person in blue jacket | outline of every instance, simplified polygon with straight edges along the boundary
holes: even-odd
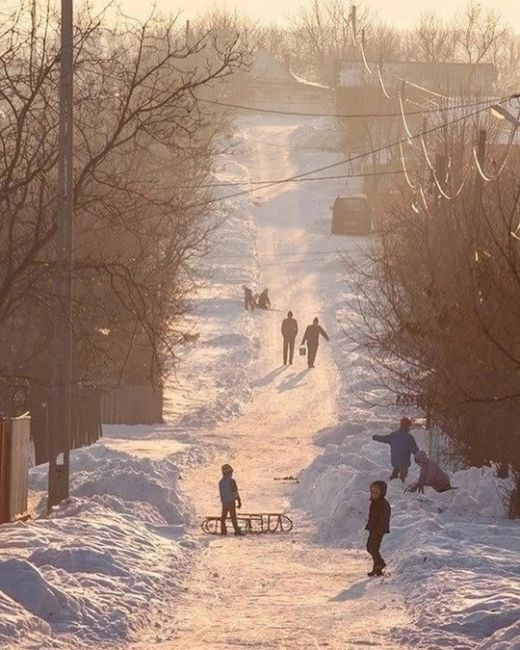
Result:
[[[384,443],[389,444],[391,449],[391,462],[393,469],[390,479],[400,478],[404,484],[411,462],[411,456],[416,454],[419,450],[418,446],[413,436],[409,431],[412,426],[412,421],[407,417],[403,417],[400,422],[400,428],[387,435],[376,435],[372,436],[373,440]]]

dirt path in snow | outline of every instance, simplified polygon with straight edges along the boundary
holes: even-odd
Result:
[[[379,580],[370,582],[366,575],[368,564],[366,553],[318,546],[313,540],[315,529],[302,512],[292,512],[295,528],[291,534],[281,535],[212,538],[194,571],[171,621],[165,622],[138,647],[195,649],[204,648],[324,648],[395,647],[388,640],[389,629],[404,622],[403,608],[389,585]],[[252,313],[263,331],[260,357],[253,374],[254,398],[242,416],[208,435],[208,442],[226,443],[231,451],[217,458],[212,466],[192,471],[186,478],[185,488],[200,516],[219,513],[217,486],[222,462],[231,461],[242,496],[244,512],[265,511],[288,511],[290,494],[295,487],[273,478],[299,474],[319,452],[312,442],[312,433],[336,422],[335,395],[336,371],[325,342],[321,342],[315,369],[308,372],[304,358],[295,357],[294,366],[282,367],[280,323],[288,308],[295,312],[301,331],[321,309],[318,284],[313,262],[301,263],[296,256],[278,255],[283,251],[302,253],[316,246],[306,205],[310,184],[281,185],[259,195],[257,252],[261,261],[261,285],[269,287],[273,306],[280,311]],[[290,152],[258,141],[286,145],[290,125],[274,122],[248,126],[252,150],[247,160],[253,179],[289,176],[295,172]]]

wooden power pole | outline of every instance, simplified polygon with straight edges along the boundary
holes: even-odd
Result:
[[[69,496],[69,459],[71,440],[72,410],[71,406],[72,362],[72,270],[73,264],[72,249],[73,209],[73,8],[73,0],[61,0],[61,33],[59,119],[59,147],[56,228],[55,241],[55,309],[51,350],[51,385],[49,446],[50,450],[48,510]]]

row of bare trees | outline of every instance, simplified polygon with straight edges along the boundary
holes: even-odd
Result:
[[[293,72],[331,86],[336,84],[336,66],[338,60],[359,57],[358,46],[353,41],[351,10],[353,4],[357,5],[356,18],[356,32],[359,41],[363,29],[366,36],[366,55],[370,60],[437,62],[491,63],[496,65],[500,75],[500,82],[509,87],[519,80],[517,62],[520,55],[520,35],[505,24],[498,12],[472,1],[450,22],[434,13],[424,14],[415,28],[408,30],[401,30],[382,22],[367,3],[358,3],[342,0],[308,0],[295,15],[289,17],[284,25],[258,25],[242,16],[224,11],[214,10],[201,18],[200,24],[206,28],[213,28],[229,35],[238,34],[244,47],[250,50],[261,47],[283,61],[290,61]]]
[[[443,195],[419,162],[413,178],[415,189],[405,186],[388,203],[377,240],[373,242],[362,263],[350,261],[349,268],[360,296],[355,311],[362,324],[357,330],[356,340],[368,352],[382,381],[398,403],[417,407],[427,413],[451,438],[455,452],[477,466],[495,462],[505,471],[512,466],[517,485],[510,502],[511,516],[520,516],[520,388],[520,241],[518,234],[520,219],[520,186],[518,145],[510,147],[499,137],[489,145],[486,161],[490,182],[485,182],[471,162],[475,131],[468,124],[440,130],[428,144],[437,153],[437,180],[449,200]]]
[[[100,386],[146,378],[158,381],[183,337],[180,324],[193,283],[193,263],[206,249],[208,235],[216,223],[208,207],[208,176],[224,123],[208,113],[198,96],[208,95],[243,63],[236,37],[225,41],[204,30],[187,44],[183,24],[153,17],[143,24],[104,14],[96,15],[86,7],[77,17],[75,28],[74,95],[74,353],[75,381]],[[53,3],[27,0],[15,12],[0,17],[0,398],[0,410],[12,411],[13,403],[22,405],[27,385],[47,386],[49,373],[49,338],[53,319],[54,241],[56,217],[59,57],[58,18],[53,12]]]

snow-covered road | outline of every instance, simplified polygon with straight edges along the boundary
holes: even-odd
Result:
[[[321,342],[315,369],[308,371],[304,358],[296,356],[293,367],[282,367],[280,325],[287,309],[292,309],[299,323],[300,337],[306,325],[322,312],[323,281],[342,268],[338,257],[333,254],[339,242],[328,235],[329,199],[322,183],[291,183],[260,192],[255,217],[258,230],[256,250],[259,262],[259,287],[268,286],[275,311],[250,314],[257,324],[261,345],[252,376],[253,398],[241,416],[198,436],[202,443],[226,445],[230,451],[219,453],[211,465],[188,473],[184,487],[199,516],[218,513],[217,485],[222,462],[232,462],[246,512],[287,511],[294,486],[273,479],[300,473],[318,453],[311,436],[318,430],[337,422],[336,401],[337,372],[328,343]],[[303,512],[292,512],[296,530],[288,535],[212,538],[192,575],[169,623],[143,640],[138,648],[305,648],[394,647],[386,636],[390,628],[405,623],[404,607],[390,587],[379,580],[370,584],[365,575],[370,563],[362,552],[328,548],[314,543],[315,528]],[[298,155],[299,167],[292,160],[289,138],[296,125],[279,120],[242,121],[250,149],[240,162],[250,168],[251,178],[266,179],[285,177],[336,159],[336,154]],[[321,190],[321,214],[309,209]],[[171,615],[166,611],[163,621]]]
[[[149,427],[108,427],[100,444],[73,452],[71,498],[49,516],[2,526],[0,549],[0,647],[9,650],[114,650],[262,648],[403,648],[411,650],[517,650],[520,646],[520,525],[506,518],[504,504],[511,482],[497,477],[495,467],[471,468],[451,473],[456,490],[442,494],[408,495],[397,480],[389,484],[388,497],[392,507],[391,532],[382,545],[389,572],[383,580],[366,578],[370,562],[364,547],[369,485],[373,479],[389,479],[388,447],[372,442],[372,433],[388,432],[405,412],[388,405],[384,388],[376,386],[370,360],[349,338],[359,321],[354,308],[359,297],[346,280],[340,252],[356,256],[365,239],[331,236],[329,207],[345,181],[331,178],[327,180],[285,183],[225,201],[227,219],[215,235],[211,254],[198,264],[201,286],[185,324],[194,333],[165,397],[165,424]],[[240,190],[233,183],[288,177],[339,161],[340,154],[321,150],[325,142],[331,148],[337,135],[334,121],[257,116],[239,119],[233,153],[219,155],[213,170],[222,197]],[[222,463],[232,462],[246,512],[281,511],[292,514],[293,533],[225,538],[204,535],[197,524],[200,517],[219,513],[218,482]],[[306,359],[296,356],[294,366],[282,367],[281,319],[292,309],[302,332],[316,314],[332,340],[320,344],[315,370],[306,370]],[[245,312],[240,288],[245,283],[259,291],[268,286],[274,310]],[[30,489],[43,491],[46,485],[45,466],[31,469]],[[428,451],[428,435],[416,431],[419,446]],[[274,479],[299,475],[299,484]],[[325,175],[349,171],[340,166]],[[412,466],[409,479],[417,478],[417,468]],[[223,204],[214,204],[219,219]]]

